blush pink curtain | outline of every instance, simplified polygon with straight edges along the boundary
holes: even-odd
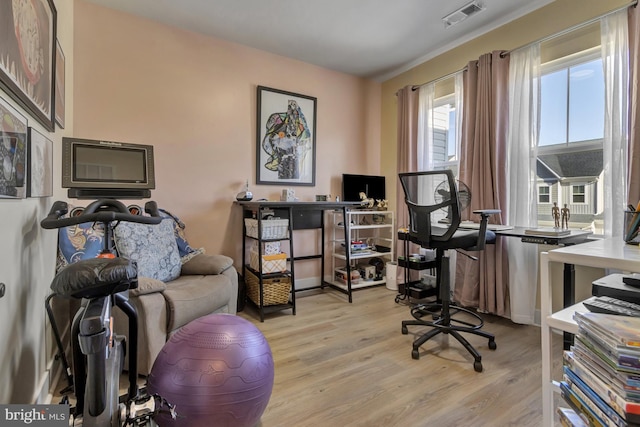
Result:
[[[470,61],[464,74],[464,102],[460,158],[460,180],[469,186],[472,195],[470,207],[465,212],[470,218],[474,209],[502,209],[502,214],[492,216],[489,222],[502,224],[502,216],[507,208],[506,191],[506,162],[507,144],[509,55],[503,57],[498,50],[481,56],[478,61]],[[458,256],[454,300],[464,306],[475,307],[482,311],[510,318],[508,283],[508,257],[503,239],[498,238],[495,244],[487,245],[484,251],[469,254],[479,258],[475,261],[463,256]]]
[[[628,203],[635,206],[640,199],[640,93],[639,87],[640,77],[640,9],[637,5],[629,8],[628,12],[629,44],[629,63],[630,67],[629,74],[629,100],[630,104],[629,109],[629,158],[628,199]]]
[[[407,86],[397,91],[397,169],[398,173],[416,171],[418,162],[418,112],[419,108],[418,99],[418,91],[414,90],[412,86]],[[408,227],[408,212],[404,198],[404,192],[399,180],[396,176],[396,224],[400,227]],[[399,255],[404,255],[404,241],[398,240],[396,253]],[[417,249],[412,247],[411,252],[417,252]],[[399,272],[403,270],[398,268]]]

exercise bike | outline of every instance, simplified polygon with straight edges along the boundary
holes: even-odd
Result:
[[[75,407],[71,408],[72,419],[82,418],[82,427],[111,427],[155,425],[151,417],[162,411],[168,411],[175,418],[175,408],[159,396],[149,396],[137,386],[137,341],[138,321],[136,309],[127,299],[127,290],[137,288],[137,263],[124,258],[116,257],[113,251],[113,230],[120,221],[148,224],[158,224],[161,220],[156,203],[152,201],[145,203],[145,210],[150,216],[132,214],[125,205],[115,199],[100,199],[91,203],[77,215],[63,218],[68,211],[67,202],[56,201],[45,219],[41,221],[41,226],[46,229],[60,228],[90,222],[103,224],[104,230],[104,245],[97,258],[82,260],[67,266],[56,275],[51,283],[52,295],[83,300],[72,322],[71,329],[73,368],[73,378],[69,374],[68,365],[64,366],[70,385],[67,389],[73,388],[76,400]],[[128,392],[120,397],[120,375],[123,371],[126,344],[124,336],[115,334],[112,327],[112,309],[116,306],[128,316],[129,343]],[[59,347],[61,344],[51,312],[47,298],[47,308]],[[66,395],[62,402],[68,402]]]

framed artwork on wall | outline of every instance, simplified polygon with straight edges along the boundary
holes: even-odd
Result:
[[[257,140],[256,163],[256,183],[293,186],[315,186],[316,120],[317,98],[262,86],[257,86]]]
[[[23,198],[26,196],[27,148],[27,127],[28,123],[26,117],[22,115],[6,101],[0,97],[0,198]]]
[[[19,1],[0,1],[0,86],[49,131],[54,131],[54,88],[56,33],[56,11],[53,0],[41,0]]]
[[[55,120],[60,128],[64,129],[65,123],[65,58],[59,40],[56,43],[56,54],[55,65],[56,69],[55,74]]]
[[[47,197],[53,195],[53,152],[53,142],[43,135],[31,127],[28,127],[28,160],[27,162],[29,170],[27,184],[27,197]]]

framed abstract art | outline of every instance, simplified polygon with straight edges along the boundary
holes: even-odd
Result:
[[[317,98],[261,86],[257,86],[257,122],[256,183],[261,184],[315,186],[316,120]]]

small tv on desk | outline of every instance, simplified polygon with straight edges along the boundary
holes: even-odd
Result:
[[[155,188],[154,161],[153,146],[137,144],[64,137],[62,143],[62,188],[69,188],[68,193],[69,198],[88,199],[103,198],[138,199],[150,197],[150,190]]]
[[[367,175],[343,174],[342,183],[342,200],[346,202],[361,201],[360,194],[361,192],[365,193],[368,198],[377,199],[386,199],[385,186],[385,177],[383,176]]]

